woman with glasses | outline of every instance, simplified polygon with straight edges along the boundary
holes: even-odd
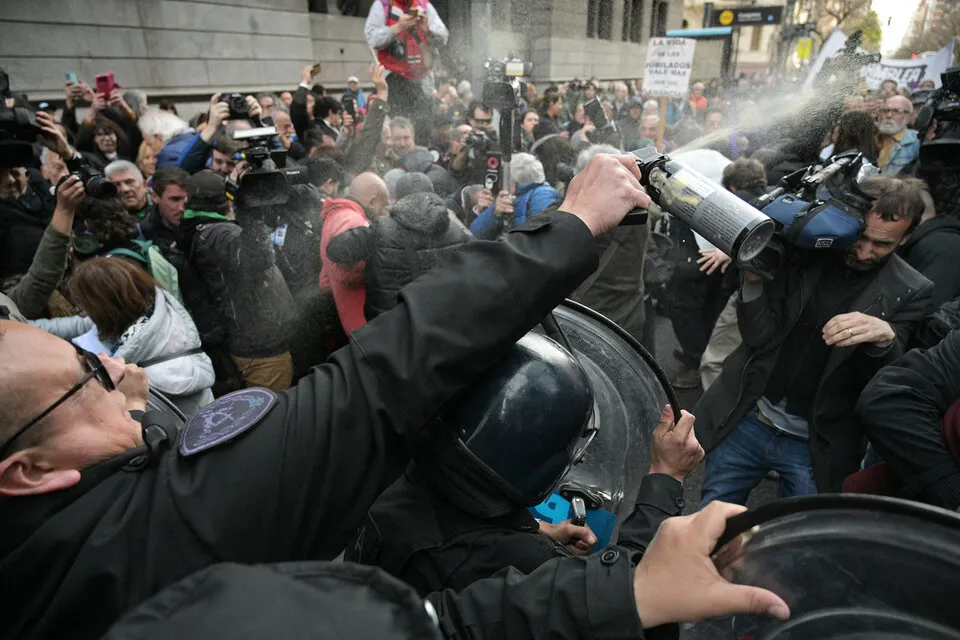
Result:
[[[188,416],[214,399],[211,389],[215,379],[212,363],[202,350],[199,334],[189,313],[172,295],[158,285],[146,271],[123,259],[97,257],[79,265],[68,283],[69,296],[83,313],[93,321],[95,326],[89,334],[75,341],[88,340],[100,350],[139,365],[146,370],[152,388],[166,395]]]

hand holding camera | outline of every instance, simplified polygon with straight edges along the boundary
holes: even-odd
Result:
[[[404,13],[397,22],[391,28],[391,30],[396,36],[403,32],[408,31],[420,26],[422,20],[420,15],[416,13]]]
[[[311,85],[315,76],[319,71],[317,64],[311,64],[304,67],[301,71],[301,84]]]
[[[41,129],[40,140],[43,145],[52,151],[56,152],[66,161],[74,156],[74,151],[70,146],[62,132],[57,128],[52,116],[43,110],[36,113],[36,120]]]
[[[497,196],[494,208],[495,215],[502,218],[506,215],[513,215],[514,211],[514,196],[505,191],[501,191]]]
[[[70,215],[74,214],[77,208],[87,194],[81,177],[75,174],[66,176],[58,185],[56,191],[56,208]]]

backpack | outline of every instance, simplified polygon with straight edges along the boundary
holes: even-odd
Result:
[[[178,302],[183,302],[179,285],[179,277],[176,268],[167,261],[159,248],[149,241],[143,240],[131,240],[136,249],[118,248],[104,254],[109,257],[126,257],[144,265],[152,277],[156,280],[159,285],[176,298]]]

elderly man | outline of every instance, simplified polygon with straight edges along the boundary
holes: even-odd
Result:
[[[906,128],[913,113],[913,106],[909,99],[902,96],[894,96],[886,100],[885,106],[881,109],[878,129],[881,136],[881,146],[879,156],[879,166],[883,174],[894,176],[898,174],[918,157],[920,149],[920,143],[917,131]]]
[[[258,389],[223,398],[199,412],[180,434],[152,411],[136,419],[145,408],[147,384],[144,370],[111,358],[94,356],[37,329],[0,320],[0,521],[0,587],[6,600],[0,637],[99,639],[120,615],[172,583],[218,562],[255,563],[334,559],[360,525],[374,500],[408,462],[408,444],[440,406],[510,352],[517,337],[530,330],[599,264],[593,238],[614,228],[631,208],[650,206],[635,163],[626,157],[599,157],[569,186],[563,209],[511,233],[503,243],[472,243],[456,253],[445,269],[435,270],[406,288],[399,305],[354,334],[351,344],[315,370],[296,389],[277,395]],[[635,572],[626,550],[589,559],[562,559],[518,584],[513,574],[491,578],[483,605],[458,607],[451,593],[433,601],[445,627],[460,637],[532,637],[537,632],[574,637],[643,636],[643,627],[743,612],[789,617],[789,610],[780,597],[762,589],[726,584],[708,556],[729,517],[743,510],[720,504],[703,513],[665,522]],[[562,620],[556,620],[556,601],[564,603]],[[584,600],[583,585],[589,585],[590,607]]]
[[[551,207],[562,199],[559,193],[546,181],[542,163],[533,155],[526,153],[519,153],[514,155],[510,163],[510,185],[498,195],[495,202],[491,205],[470,224],[470,231],[477,237],[483,239],[492,239],[514,227],[522,224],[529,218]]]
[[[145,219],[150,211],[152,204],[143,175],[137,166],[131,162],[124,160],[116,160],[107,165],[104,171],[107,178],[116,185],[119,196],[123,202],[126,209],[130,214],[141,220]]]

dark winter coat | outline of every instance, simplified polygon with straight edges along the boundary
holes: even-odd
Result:
[[[939,216],[919,224],[900,251],[901,256],[908,264],[934,283],[933,307],[937,307],[946,302],[960,296],[960,266],[957,262],[960,251],[960,219],[950,216]]]
[[[243,229],[236,222],[201,216],[188,219],[185,215],[180,227],[180,246],[184,247],[190,262],[199,273],[217,304],[219,319],[225,329],[227,345],[231,355],[252,358],[276,356],[289,351],[295,315],[293,299],[281,273],[277,267],[269,230],[260,222],[249,221]]]
[[[369,227],[360,227],[341,234],[331,240],[327,250],[328,258],[340,264],[353,264],[366,261],[365,279],[366,293],[365,316],[368,321],[398,304],[398,296],[401,289],[441,263],[452,251],[470,240],[470,235],[465,229],[452,221],[442,198],[434,194],[414,193],[402,199],[394,205],[389,216],[381,218]]]
[[[858,311],[890,322],[898,337],[886,348],[866,344],[852,347],[833,347],[818,384],[815,399],[810,411],[810,447],[814,478],[820,491],[836,491],[845,477],[858,469],[862,456],[862,436],[854,421],[854,408],[860,393],[878,369],[892,362],[903,354],[910,334],[928,309],[934,285],[897,256],[893,256],[873,277],[846,312]],[[804,268],[788,262],[772,281],[764,284],[764,292],[756,299],[738,304],[738,320],[743,342],[726,360],[720,378],[704,393],[695,410],[697,438],[709,451],[730,433],[764,393],[780,355],[780,346],[797,322],[807,301],[814,297],[825,262],[819,260]]]
[[[30,170],[28,186],[25,195],[16,200],[0,200],[0,279],[27,272],[53,213],[56,204],[55,197],[49,194],[49,186],[37,171]]]

